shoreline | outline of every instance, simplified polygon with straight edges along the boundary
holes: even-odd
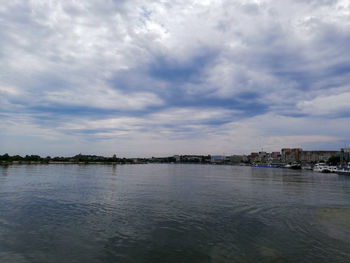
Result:
[[[76,164],[80,165],[82,164],[86,165],[91,164],[99,164],[116,165],[135,164],[145,164],[147,163],[139,162],[73,162],[69,161],[65,162],[54,161],[50,162],[46,162],[26,161],[14,161],[12,162],[0,162],[0,166],[15,165],[42,165],[59,164],[63,164],[61,165],[68,164]]]
[[[68,161],[64,162],[56,161],[43,162],[37,161],[23,161],[1,162],[0,160],[0,167],[2,166],[15,165],[45,165],[56,164],[60,164],[64,165],[65,164],[69,165],[74,164],[80,165],[99,164],[104,165],[102,164],[109,165],[124,165],[145,164],[190,164],[207,165],[224,166],[222,165],[235,166],[244,166],[249,167],[252,165],[248,164],[229,164],[221,163],[223,164],[212,163],[208,163],[186,162],[178,162],[174,163],[170,162],[92,162],[94,161],[88,162],[78,162]]]

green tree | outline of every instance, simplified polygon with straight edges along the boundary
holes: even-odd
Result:
[[[1,156],[1,160],[6,161],[7,161],[11,158],[10,157],[8,153],[5,153],[5,154]]]
[[[334,165],[338,165],[336,164],[340,163],[340,158],[339,156],[335,156],[333,155],[328,159],[327,164]]]

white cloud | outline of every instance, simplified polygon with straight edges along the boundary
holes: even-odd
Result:
[[[4,96],[19,96],[21,93],[21,91],[17,88],[13,86],[6,86],[0,85],[0,94],[2,94]]]
[[[59,128],[73,131],[96,130],[96,134],[101,135],[97,130],[101,130],[104,136],[112,137],[118,134],[126,134],[133,136],[141,132],[144,132],[152,134],[154,131],[154,136],[159,136],[161,133],[172,134],[173,138],[182,137],[184,134],[191,135],[195,134],[199,136],[209,132],[215,131],[217,127],[211,127],[210,122],[232,118],[232,116],[241,114],[240,112],[223,109],[201,108],[172,108],[142,116],[126,117],[118,117],[104,118],[97,120],[86,119],[75,121],[72,123],[65,123]],[[178,131],[182,129],[182,133]]]
[[[327,116],[331,116],[345,114],[350,114],[350,92],[346,92],[341,94],[331,95],[333,94],[319,96],[309,101],[303,101],[298,103],[297,106],[302,112],[312,115],[320,116],[324,115]]]
[[[103,88],[89,88],[87,87],[83,89],[81,88],[71,90],[67,90],[53,91],[47,92],[46,96],[43,98],[45,103],[56,103],[64,105],[75,106],[92,107],[101,109],[105,109],[134,110],[141,110],[146,108],[150,106],[158,106],[163,104],[162,100],[156,95],[148,92],[144,92],[125,94],[117,90],[111,89],[107,87]]]

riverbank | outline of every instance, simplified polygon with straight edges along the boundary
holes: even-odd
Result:
[[[1,163],[0,161],[0,165],[4,166],[11,165],[42,165],[59,164],[66,165],[77,164],[79,165],[86,164],[84,165],[91,164],[117,165],[132,164],[145,164],[145,162],[88,162],[83,162],[65,161],[67,162],[51,161],[46,162],[44,161],[16,161],[6,162],[2,161]]]

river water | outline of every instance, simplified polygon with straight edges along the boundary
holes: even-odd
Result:
[[[350,177],[293,170],[210,165],[148,164],[144,165],[26,165],[0,166],[0,262],[69,262],[187,262],[191,263],[222,262],[350,262]]]

